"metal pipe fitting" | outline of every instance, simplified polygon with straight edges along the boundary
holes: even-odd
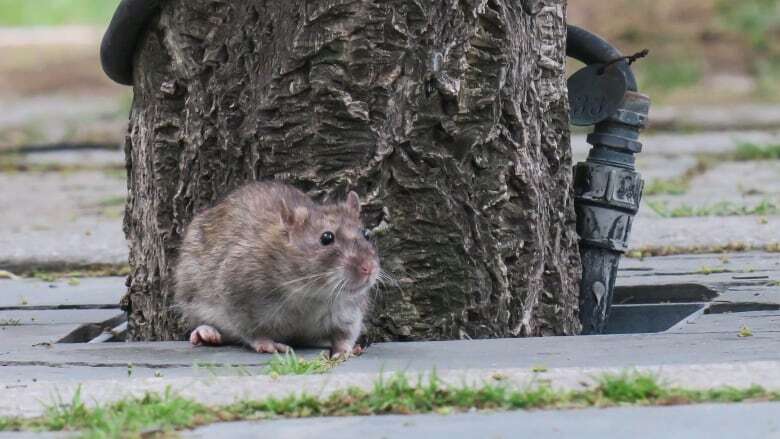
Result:
[[[580,236],[580,251],[583,268],[583,273],[580,290],[580,316],[584,334],[603,333],[609,314],[620,257],[626,251],[633,219],[639,208],[643,186],[640,174],[635,171],[635,154],[641,152],[643,146],[639,141],[639,132],[646,126],[650,105],[649,97],[636,92],[636,81],[627,61],[623,60],[611,65],[624,75],[625,89],[622,98],[614,111],[595,123],[595,128],[586,140],[593,146],[586,161],[577,164],[574,168],[575,209],[577,216],[577,230]],[[567,54],[590,65],[606,65],[622,57],[619,51],[599,37],[577,27],[569,26]],[[583,111],[574,107],[580,104],[572,104],[572,111]],[[615,92],[609,89],[606,94]]]

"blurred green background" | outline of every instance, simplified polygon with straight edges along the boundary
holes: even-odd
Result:
[[[604,36],[627,54],[646,48],[651,49],[651,56],[635,65],[641,90],[651,95],[655,102],[674,104],[697,103],[719,103],[739,101],[780,101],[780,0],[622,0],[584,1],[570,0],[569,5],[569,22],[583,26]]]
[[[0,26],[36,26],[86,24],[102,25],[109,20],[119,0],[0,0]]]
[[[569,22],[583,26],[606,37],[628,54],[649,47],[652,56],[637,63],[635,67],[643,91],[653,96],[655,103],[677,104],[696,103],[708,104],[753,101],[780,101],[780,0],[607,0],[595,1],[569,0]],[[119,0],[0,0],[0,26],[106,25]]]

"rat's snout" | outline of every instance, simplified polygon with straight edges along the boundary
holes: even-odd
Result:
[[[369,260],[361,262],[358,267],[360,274],[364,275],[365,276],[370,276],[376,269],[376,265],[374,261]]]
[[[364,286],[373,284],[377,276],[379,269],[378,263],[372,258],[351,257],[350,263],[352,274],[351,276],[356,287],[361,288]]]

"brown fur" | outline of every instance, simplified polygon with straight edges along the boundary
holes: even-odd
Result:
[[[310,346],[353,346],[362,328],[362,322],[369,300],[369,292],[380,270],[376,247],[362,235],[357,194],[350,193],[345,204],[317,205],[300,191],[290,186],[271,182],[253,182],[240,187],[215,206],[198,214],[186,229],[175,274],[175,300],[184,318],[191,326],[210,325],[219,330],[223,340],[251,345],[258,339],[267,338],[283,343]],[[333,244],[325,246],[319,241],[326,230],[336,235]],[[369,276],[360,274],[360,265],[374,262],[376,270]]]

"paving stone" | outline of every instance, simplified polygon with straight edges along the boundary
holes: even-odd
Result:
[[[747,252],[722,255],[713,254],[652,257],[641,259],[623,258],[616,283],[615,303],[699,302],[704,301],[711,301],[722,305],[737,304],[733,311],[743,311],[769,309],[780,306],[780,285],[776,284],[780,277],[780,253]]]
[[[132,343],[74,344],[59,344],[52,346],[44,346],[9,349],[0,352],[0,365],[48,365],[56,367],[60,365],[106,367],[117,367],[124,368],[130,365],[153,368],[160,367],[182,367],[189,368],[197,364],[216,367],[221,365],[264,366],[273,356],[269,354],[260,354],[242,347],[230,346],[218,348],[204,347],[193,347],[187,342],[136,342]],[[313,349],[304,349],[295,351],[300,357],[311,358],[320,354],[321,350]]]
[[[713,105],[705,106],[698,105],[694,106],[670,106],[664,107],[654,106],[650,113],[650,128],[661,130],[709,130],[718,131],[740,129],[772,129],[780,126],[780,104],[761,104],[749,103],[747,104]]]
[[[68,324],[34,325],[0,326],[0,351],[7,349],[27,348],[32,346],[50,343],[55,343],[64,336],[77,329],[82,323],[66,323]],[[8,370],[4,367],[1,372],[5,374]]]
[[[77,173],[0,173],[0,186],[4,187],[0,195],[0,267],[12,270],[19,267],[57,265],[78,265],[103,263],[114,264],[126,264],[128,251],[121,225],[122,206],[120,201],[126,195],[125,182],[101,172],[81,172]]]
[[[372,345],[365,354],[338,367],[335,373],[368,373],[391,372],[400,370],[417,371],[464,369],[520,368],[529,369],[540,364],[553,368],[578,367],[623,367],[701,363],[767,361],[780,361],[780,334],[757,327],[753,337],[739,338],[736,333],[704,334],[665,334],[619,335],[466,341],[386,343]],[[0,366],[82,366],[126,368],[130,364],[140,368],[187,368],[197,363],[214,366],[225,365],[262,366],[272,357],[236,347],[214,348],[194,348],[184,342],[164,342],[160,343],[109,343],[97,345],[63,344],[3,350],[0,354]],[[299,353],[308,358],[319,354],[320,350],[304,350]]]
[[[697,165],[697,158],[691,155],[686,155],[671,157],[656,155],[638,155],[636,165],[647,185],[656,180],[668,180],[682,177],[692,168]]]
[[[746,327],[752,332],[780,332],[780,311],[758,311],[756,312],[748,312],[717,314],[706,314],[682,323],[673,328],[670,332],[679,333],[726,333],[739,334],[742,328]]]
[[[38,382],[63,383],[74,383],[89,381],[123,381],[131,383],[139,379],[159,378],[164,379],[192,378],[208,380],[217,377],[244,377],[257,376],[265,373],[266,366],[214,366],[206,364],[201,366],[181,367],[147,367],[139,366],[95,367],[72,365],[56,366],[0,366],[0,373],[2,377],[0,381],[0,389],[11,388],[24,388],[20,386]]]
[[[693,156],[697,154],[720,154],[734,151],[739,143],[746,142],[761,144],[775,144],[780,143],[780,124],[774,128],[763,130],[717,131],[688,133],[663,133],[657,132],[643,133],[640,138],[643,145],[643,151],[638,155],[638,159],[642,157],[658,155],[665,157]],[[586,134],[577,134],[572,137],[572,147],[574,155],[581,158],[585,156],[591,147],[586,141]],[[640,167],[640,171],[644,174],[645,170]]]
[[[286,439],[311,437],[341,439],[383,438],[388,439],[471,438],[516,438],[520,437],[601,439],[607,437],[629,438],[706,439],[715,437],[764,438],[777,437],[780,430],[780,403],[755,403],[751,404],[678,406],[672,407],[630,407],[597,409],[546,411],[520,411],[489,413],[462,413],[447,415],[432,414],[405,416],[332,417],[311,419],[224,423],[214,424],[183,434],[184,438],[212,438],[229,437],[237,439],[263,437]]]
[[[749,248],[763,248],[780,243],[780,218],[776,217],[743,216],[715,217],[661,218],[640,214],[635,219],[632,228],[629,244],[630,249],[674,247],[694,251],[698,248],[706,248],[727,247],[731,244],[743,245]],[[647,212],[644,206],[642,211]]]
[[[727,202],[737,206],[753,207],[767,201],[777,204],[780,193],[780,162],[774,161],[754,161],[750,162],[728,162],[720,164],[701,175],[697,176],[691,180],[688,190],[681,195],[647,196],[642,204],[645,211],[650,210],[649,202],[658,202],[665,203],[670,209],[679,206],[705,207]]]
[[[362,356],[355,361],[348,362],[339,368],[339,372],[353,372],[407,370],[423,371],[432,370],[482,368],[531,368],[539,364],[551,367],[598,367],[698,363],[729,361],[780,361],[780,352],[770,352],[775,349],[780,349],[780,335],[776,333],[757,333],[748,339],[737,337],[737,333],[707,334],[638,334],[545,338],[488,340],[472,343],[468,341],[391,343],[374,345]]]
[[[12,308],[18,308],[23,309],[49,307],[57,308],[80,307],[117,307],[126,290],[124,277],[103,277],[99,278],[81,278],[76,280],[76,284],[69,280],[58,280],[51,283],[36,279],[22,279],[16,280],[0,279],[0,310]]]
[[[58,310],[44,309],[42,310],[0,310],[0,325],[12,326],[23,325],[55,325],[73,323],[79,324],[84,323],[99,323],[113,318],[122,313],[119,309],[78,309]]]
[[[117,148],[112,150],[108,149],[74,149],[35,151],[35,150],[15,156],[21,164],[30,165],[44,165],[51,166],[53,165],[67,167],[71,166],[92,167],[120,168],[124,169],[125,163],[124,153],[121,149]]]
[[[619,277],[643,276],[649,279],[662,280],[664,276],[675,274],[702,274],[701,270],[705,267],[726,269],[736,272],[770,271],[780,269],[780,253],[774,253],[754,251],[740,253],[690,254],[646,257],[641,259],[631,258],[621,258]]]

